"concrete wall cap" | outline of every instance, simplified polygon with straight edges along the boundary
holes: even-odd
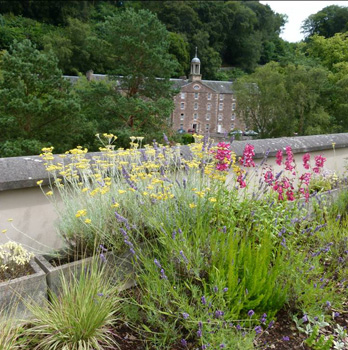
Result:
[[[291,146],[294,154],[298,153],[317,152],[328,150],[343,148],[348,148],[348,133],[335,134],[279,138],[275,139],[269,139],[242,141],[233,141],[231,148],[238,157],[242,156],[244,148],[248,144],[255,146],[255,159],[263,158],[266,152],[269,151],[269,157],[274,157],[279,148],[285,150],[285,146]],[[49,174],[45,169],[43,160],[38,156],[24,156],[22,157],[0,158],[0,191],[34,187],[38,186],[36,181],[43,180],[42,186],[49,184]],[[182,157],[187,158],[191,158],[191,153],[188,146],[181,146],[181,153]],[[98,152],[90,152],[86,154],[87,158],[91,159],[101,154]],[[56,161],[59,162],[58,158]]]

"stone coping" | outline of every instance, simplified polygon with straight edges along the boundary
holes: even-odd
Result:
[[[258,140],[238,141],[232,142],[232,149],[238,156],[242,156],[246,144],[252,144],[255,148],[255,159],[263,158],[266,152],[269,151],[269,157],[274,157],[278,149],[285,149],[286,146],[291,146],[294,154],[298,153],[315,152],[333,149],[333,142],[336,149],[343,148],[348,148],[348,133],[343,133],[339,134],[334,134],[307,136],[291,137]],[[43,180],[43,185],[49,184],[49,176],[43,164],[45,162],[38,156],[26,156],[20,157],[0,158],[0,191],[28,188],[37,186],[36,181]],[[190,157],[190,152],[188,146],[181,146],[181,153],[184,158]],[[100,154],[99,152],[91,152],[86,155],[87,159]]]

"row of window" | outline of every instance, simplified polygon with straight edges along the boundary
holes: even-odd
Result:
[[[185,99],[186,98],[186,94],[185,92],[181,92],[181,99]],[[224,94],[220,94],[219,96],[219,100],[222,101],[223,101],[225,96]],[[212,93],[207,93],[207,99],[210,100],[212,99]],[[197,92],[194,93],[194,98],[197,99],[199,99],[199,95],[201,95]],[[232,101],[235,101],[235,99],[232,95]]]
[[[199,124],[193,124],[192,127],[196,132],[202,131],[201,129],[201,125]],[[216,127],[216,132],[222,132],[222,124],[217,124]],[[209,131],[210,129],[210,124],[205,124],[205,131]],[[233,130],[235,127],[234,123],[231,123],[230,128],[230,130]],[[184,124],[180,124],[180,129],[182,129],[184,128]]]
[[[181,102],[180,106],[181,110],[184,110],[185,108],[185,102]],[[194,110],[198,110],[199,106],[197,102],[195,102],[194,105]],[[207,106],[207,110],[210,111],[212,106],[211,103],[208,103]],[[219,103],[219,110],[222,111],[224,106],[223,107],[223,103]],[[236,108],[236,103],[232,103],[232,110],[233,112]]]
[[[207,121],[211,119],[211,113],[207,113],[205,117],[205,118]],[[223,114],[218,113],[218,119],[219,121],[223,120]],[[198,120],[198,113],[194,113],[193,116],[193,120]],[[185,118],[185,114],[183,113],[181,113],[180,118],[180,119],[182,122]],[[234,121],[236,116],[234,112],[231,116],[231,121]]]

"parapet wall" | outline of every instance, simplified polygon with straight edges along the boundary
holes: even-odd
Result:
[[[42,252],[47,251],[51,248],[59,248],[62,243],[55,230],[54,223],[58,217],[57,213],[51,204],[43,194],[37,184],[38,180],[44,180],[43,185],[47,185],[49,181],[49,176],[45,169],[43,160],[38,156],[25,156],[27,157],[0,158],[0,243],[12,239]],[[295,160],[297,164],[297,169],[300,173],[306,171],[302,166],[302,154],[309,152],[312,156],[320,154],[327,158],[325,165],[325,170],[343,173],[348,159],[348,133],[311,136],[243,141],[236,141],[232,142],[232,148],[238,157],[242,156],[246,144],[254,144],[256,162],[260,162],[266,152],[269,152],[267,163],[277,169],[275,162],[275,154],[280,149],[285,150],[285,146],[291,146],[293,151]],[[184,157],[189,155],[189,150],[187,146],[183,146],[181,152]],[[21,233],[12,228],[7,219],[12,218],[14,224]],[[99,153],[88,153],[87,157],[91,158]],[[2,229],[8,229],[6,235],[1,234]],[[36,241],[46,246],[41,246]]]
[[[263,158],[267,151],[269,158],[275,157],[276,152],[280,149],[285,150],[285,146],[291,146],[294,154],[311,153],[317,153],[328,152],[337,153],[343,149],[347,149],[347,153],[346,157],[348,157],[348,133],[334,134],[282,138],[244,141],[233,141],[232,148],[237,156],[242,156],[246,144],[252,144],[255,148],[255,159]],[[38,156],[26,156],[24,157],[0,158],[0,191],[29,188],[37,186],[36,182],[40,180],[44,180],[44,184],[48,184],[48,173],[46,172],[43,163],[45,162]],[[188,146],[182,146],[182,156],[188,155]],[[100,154],[97,152],[93,153],[88,153],[87,157],[91,158]]]

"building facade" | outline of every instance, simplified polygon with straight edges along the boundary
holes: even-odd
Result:
[[[197,48],[196,54],[191,63],[191,67],[189,79],[170,79],[173,84],[173,89],[180,91],[174,98],[175,108],[171,116],[171,125],[174,130],[178,131],[193,132],[201,134],[223,134],[228,133],[233,130],[245,130],[244,123],[238,119],[236,111],[237,105],[235,97],[232,89],[233,83],[229,81],[220,81],[202,80],[202,76],[200,73],[201,63],[197,55]],[[88,80],[102,80],[107,79],[107,75],[93,74],[93,71],[88,71],[86,75]],[[74,83],[80,78],[76,76],[63,76]]]
[[[227,133],[235,129],[244,130],[244,124],[238,120],[236,113],[237,103],[232,88],[233,83],[226,81],[219,81],[203,80],[200,71],[200,61],[196,54],[191,63],[191,69],[189,79],[171,79],[175,88],[181,90],[174,98],[175,108],[171,117],[172,127],[176,130],[193,131],[200,134],[211,133],[209,134],[220,133]]]

